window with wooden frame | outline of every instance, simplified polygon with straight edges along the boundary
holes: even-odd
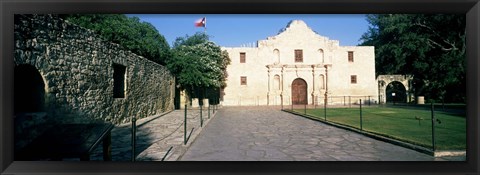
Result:
[[[245,63],[246,61],[246,53],[244,52],[240,52],[240,63]]]
[[[355,75],[351,75],[351,84],[357,84],[357,76]]]
[[[298,49],[294,51],[295,55],[295,62],[303,62],[303,51],[299,49]]]
[[[241,83],[240,81],[241,85],[247,85],[247,77],[246,76],[242,76],[240,77],[241,81]]]
[[[353,51],[348,51],[348,61],[350,62],[354,62],[354,56]]]

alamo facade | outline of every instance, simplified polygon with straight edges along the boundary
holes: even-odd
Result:
[[[228,75],[227,86],[222,93],[222,106],[260,105],[325,104],[336,104],[345,103],[345,96],[353,103],[357,103],[361,99],[365,99],[362,103],[370,102],[378,103],[378,85],[375,75],[375,55],[373,46],[340,46],[339,41],[330,39],[318,34],[300,20],[293,20],[278,35],[269,37],[265,40],[259,40],[256,47],[223,47],[222,49],[227,51],[232,61],[227,68]]]

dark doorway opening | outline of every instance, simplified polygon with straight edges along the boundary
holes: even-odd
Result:
[[[126,67],[122,65],[117,64],[113,64],[114,71],[113,73],[114,83],[113,94],[113,98],[125,98],[125,77]]]
[[[26,113],[39,112],[44,111],[45,101],[45,84],[42,77],[37,69],[33,66],[24,64],[15,67],[14,72],[14,110],[15,114],[20,113]]]
[[[407,97],[406,90],[405,86],[401,83],[397,81],[393,81],[386,86],[386,99],[387,103],[406,103],[407,101]]]

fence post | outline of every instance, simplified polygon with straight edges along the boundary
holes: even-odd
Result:
[[[431,112],[432,128],[432,148],[434,152],[436,150],[435,135],[435,124],[434,109],[434,105],[432,101],[431,104]]]
[[[186,134],[187,136],[187,104],[185,104],[184,120],[184,145],[186,145],[187,141]]]
[[[362,101],[360,98],[360,130],[363,130],[363,126],[362,111]]]
[[[349,96],[349,108],[351,108],[351,96]]]
[[[346,96],[344,96],[344,106],[346,106]]]
[[[306,108],[307,104],[305,104],[304,107],[304,113],[306,116]]]
[[[132,161],[135,162],[135,154],[136,150],[135,152],[136,140],[136,117],[133,117],[132,120],[132,132],[131,130],[132,138]]]
[[[203,119],[202,115],[203,109],[203,107],[202,109],[203,105],[204,104],[200,105],[200,123],[202,128],[203,126]]]
[[[215,113],[217,103],[217,99],[215,99],[214,101],[213,110],[214,115]]]
[[[283,102],[284,100],[283,99],[283,95],[280,95],[281,101],[281,110],[284,110]],[[266,100],[269,101],[269,99]]]
[[[208,110],[208,119],[210,119],[210,107],[211,105],[209,103]]]
[[[327,108],[327,104],[325,100],[324,107],[324,120],[327,121],[326,115],[327,117],[327,110],[326,112]]]

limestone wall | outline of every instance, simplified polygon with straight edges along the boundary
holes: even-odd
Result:
[[[338,41],[319,35],[310,28],[302,21],[294,20],[282,32],[275,36],[269,37],[265,40],[259,40],[256,47],[226,47],[221,49],[228,51],[232,63],[227,67],[228,77],[222,104],[235,106],[252,105],[290,105],[292,101],[292,82],[298,78],[306,81],[308,105],[322,103],[328,87],[328,97],[353,96],[358,98],[368,96],[378,100],[378,87],[375,77],[374,46],[340,46]],[[303,60],[298,62],[295,59],[295,50],[302,50]],[[247,77],[247,85],[241,85],[239,81],[242,76]],[[354,52],[354,62],[348,61],[348,52]],[[240,53],[245,53],[246,59],[245,63],[240,63]],[[351,75],[357,76],[357,83],[351,83]],[[335,104],[336,100],[332,99],[330,104]]]
[[[34,66],[43,78],[45,86],[45,100],[43,110],[48,117],[48,122],[75,123],[105,121],[117,124],[129,122],[132,116],[141,118],[166,112],[174,108],[174,78],[165,67],[155,63],[124,49],[119,45],[104,40],[92,31],[69,23],[53,15],[15,15],[15,66],[28,65]],[[125,68],[124,78],[123,98],[114,98],[114,64]]]

